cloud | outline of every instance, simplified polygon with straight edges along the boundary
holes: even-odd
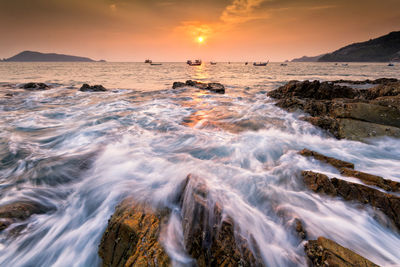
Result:
[[[228,24],[232,24],[243,23],[254,19],[267,18],[266,14],[262,15],[256,14],[255,10],[266,0],[234,0],[232,4],[228,5],[223,12],[220,18],[221,21]]]

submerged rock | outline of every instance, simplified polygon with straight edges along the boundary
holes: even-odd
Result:
[[[209,189],[205,180],[195,176],[189,175],[180,187],[180,193],[176,199],[176,204],[181,207],[183,238],[185,250],[194,260],[197,266],[263,266],[261,257],[254,254],[250,249],[247,240],[241,236],[232,219],[228,217],[222,216],[222,208],[220,204],[212,202],[209,197]],[[110,220],[99,247],[99,254],[103,261],[103,266],[168,266],[171,261],[159,241],[161,230],[169,216],[169,211],[155,211],[135,201],[129,199],[122,202],[117,208]]]
[[[88,84],[83,84],[81,88],[78,90],[85,92],[104,92],[108,90],[101,85],[95,85],[91,86]]]
[[[309,240],[305,245],[305,250],[306,254],[309,259],[309,265],[317,267],[328,266],[352,267],[356,266],[363,267],[372,267],[379,266],[372,262],[349,249],[348,249],[329,239],[319,236],[317,240]]]
[[[53,209],[48,207],[47,207],[39,203],[31,201],[26,200],[20,201],[7,204],[0,206],[0,231],[5,229],[12,224],[19,221],[23,221],[27,219],[34,214],[43,214]]]
[[[342,81],[329,82],[309,81],[300,82],[298,81],[292,81],[285,85],[268,93],[270,97],[279,99],[276,105],[289,111],[302,110],[310,115],[305,120],[328,131],[336,137],[340,139],[344,138],[354,140],[361,140],[365,138],[384,135],[396,137],[400,137],[400,81],[393,79],[380,79],[373,81],[357,82],[361,84],[371,85],[371,88],[366,89],[354,88],[350,87],[356,82]]]
[[[51,88],[46,84],[45,83],[29,82],[31,83],[27,83],[22,86],[23,89],[32,91],[43,90],[47,90]]]
[[[183,87],[188,86],[194,87],[202,90],[206,90],[217,93],[224,94],[225,92],[225,86],[219,83],[205,83],[191,80],[187,80],[185,83],[181,82],[174,82],[172,88],[174,89]]]
[[[363,204],[367,204],[382,211],[389,218],[393,221],[396,227],[400,230],[400,197],[380,191],[376,189],[363,185],[342,180],[335,178],[330,178],[323,174],[310,171],[303,171],[302,174],[304,183],[307,187],[315,192],[325,194],[332,196],[339,196],[348,201],[356,201]]]

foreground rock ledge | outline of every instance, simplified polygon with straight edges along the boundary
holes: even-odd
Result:
[[[196,81],[188,80],[185,83],[181,82],[174,82],[172,88],[175,89],[188,86],[197,88],[202,90],[206,90],[217,93],[224,94],[225,92],[225,86],[219,83],[205,83]]]
[[[353,266],[362,267],[372,267],[379,266],[372,262],[367,259],[344,247],[329,239],[320,236],[317,240],[312,240],[308,241],[305,245],[305,251],[310,261],[308,265],[318,267],[326,266],[355,267]]]
[[[220,204],[211,202],[209,198],[209,190],[205,180],[195,176],[189,175],[182,186],[182,193],[177,197],[176,204],[180,206],[182,211],[182,226],[184,238],[184,244],[187,254],[193,258],[196,266],[264,266],[261,257],[253,253],[248,246],[248,241],[241,237],[231,218],[222,216],[222,208]],[[160,242],[160,237],[163,228],[169,217],[170,211],[166,210],[160,211],[155,211],[139,203],[135,203],[131,198],[122,202],[116,209],[103,236],[99,249],[99,254],[103,261],[103,266],[168,266],[171,262]]]
[[[314,125],[326,130],[339,139],[361,140],[368,137],[381,136],[388,135],[386,136],[400,137],[400,81],[393,79],[380,79],[372,81],[362,81],[358,82],[346,81],[321,82],[317,81],[291,81],[285,85],[268,93],[268,96],[278,99],[276,105],[289,111],[294,111],[299,109],[309,114],[305,119]]]

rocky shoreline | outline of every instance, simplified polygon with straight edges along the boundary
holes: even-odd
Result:
[[[400,137],[400,81],[393,79],[376,79],[378,80],[354,81],[349,81],[343,80],[328,82],[312,81],[292,81],[281,87],[268,93],[268,96],[278,99],[277,106],[289,111],[293,111],[300,110],[308,114],[304,119],[314,125],[326,130],[335,137],[339,139],[362,140],[369,137],[384,136]]]

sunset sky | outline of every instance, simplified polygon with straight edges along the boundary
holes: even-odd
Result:
[[[394,31],[400,31],[400,0],[164,0],[0,0],[0,58],[6,58],[25,50],[70,54],[112,61],[141,61],[148,58],[158,61],[182,61],[192,58],[220,61],[261,61],[265,60],[280,61],[306,55],[312,56],[331,51],[353,42],[364,41]],[[199,37],[204,38],[200,44]]]

